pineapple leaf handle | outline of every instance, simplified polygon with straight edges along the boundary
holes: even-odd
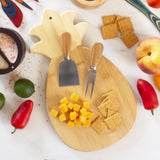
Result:
[[[31,47],[30,52],[31,53],[37,53],[42,54],[50,58],[51,59],[55,59],[63,55],[64,54],[60,42],[60,38],[59,38],[62,33],[66,32],[70,33],[70,34],[72,38],[71,50],[74,50],[78,46],[82,45],[82,41],[85,33],[87,29],[89,26],[89,24],[85,22],[80,22],[76,24],[73,23],[74,21],[75,16],[77,15],[77,11],[67,11],[60,14],[56,11],[51,9],[46,9],[44,12],[42,20],[42,23],[39,25],[34,27],[29,33],[30,36],[34,36],[38,37],[40,41],[36,43]]]

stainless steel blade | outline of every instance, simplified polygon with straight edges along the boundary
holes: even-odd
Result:
[[[77,66],[74,61],[73,62],[70,58],[69,60],[64,60],[60,63],[59,68],[59,86],[67,86],[74,85],[78,85],[80,84],[78,70]]]
[[[91,95],[90,97],[92,97],[93,92],[96,79],[97,74],[96,69],[95,70],[92,66],[88,71],[87,77],[87,81],[85,95],[86,96],[89,84],[91,83],[92,84]]]

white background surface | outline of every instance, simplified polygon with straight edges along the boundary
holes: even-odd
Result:
[[[135,56],[135,51],[138,44],[134,45],[131,49],[127,49],[123,43],[119,38],[108,40],[103,40],[101,35],[100,28],[102,25],[102,16],[115,14],[131,18],[136,34],[140,40],[151,36],[159,37],[160,35],[155,27],[143,14],[123,0],[108,0],[104,5],[97,9],[91,10],[84,10],[77,7],[69,0],[42,0],[38,3],[33,0],[25,0],[35,11],[31,11],[18,4],[24,14],[23,25],[17,29],[10,22],[2,10],[0,10],[0,27],[6,27],[15,29],[22,35],[26,42],[27,46],[27,52],[24,60],[18,68],[12,73],[5,75],[0,75],[0,92],[4,93],[6,97],[6,105],[0,112],[0,159],[3,160],[54,160],[98,160],[136,160],[152,160],[160,160],[160,108],[156,109],[154,117],[151,115],[150,111],[146,111],[143,107],[141,100],[136,87],[137,78],[142,78],[149,81],[155,87],[154,83],[151,76],[144,73],[137,67]],[[48,58],[38,54],[29,54],[29,48],[34,44],[34,40],[29,37],[28,33],[32,27],[40,24],[42,15],[45,8],[50,8],[58,11],[61,13],[67,10],[77,10],[79,13],[75,20],[76,22],[85,21],[90,23],[91,25],[84,36],[83,45],[89,47],[96,41],[101,41],[104,45],[104,51],[103,55],[116,65],[130,83],[136,98],[137,104],[137,117],[134,125],[130,132],[122,139],[113,145],[101,150],[92,152],[82,152],[71,149],[62,142],[52,127],[47,114],[45,99],[45,84],[48,66],[50,61]],[[13,129],[10,123],[11,116],[17,108],[24,100],[16,96],[13,91],[13,82],[20,77],[28,78],[35,83],[36,90],[35,94],[31,98],[34,102],[34,108],[29,122],[25,129],[16,131],[14,135],[10,134]],[[149,8],[160,17],[160,10],[153,9]],[[159,98],[160,98],[160,92],[156,90]],[[145,0],[141,1],[146,4]]]

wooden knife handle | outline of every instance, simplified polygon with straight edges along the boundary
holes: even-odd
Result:
[[[145,5],[139,0],[124,0],[129,3],[138,9],[145,15],[147,16],[145,17],[148,17],[151,21],[157,28],[160,32],[160,18],[158,17],[150,11],[149,10],[146,6],[145,8]]]
[[[71,49],[71,37],[70,33],[66,32],[65,32],[61,34],[60,39],[61,44],[64,56],[64,57],[68,57],[70,53]]]
[[[98,42],[97,42],[93,44],[91,48],[91,60],[90,65],[94,67],[96,67],[99,62],[101,57],[102,57],[103,48],[103,44]]]

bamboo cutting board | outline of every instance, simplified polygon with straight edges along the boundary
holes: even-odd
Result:
[[[103,56],[97,67],[97,77],[93,95],[92,99],[89,98],[89,93],[86,98],[84,98],[87,75],[90,63],[90,58],[89,49],[81,46],[80,46],[71,52],[71,57],[76,63],[78,67],[80,80],[80,85],[78,86],[63,87],[59,87],[58,78],[58,70],[59,64],[63,57],[61,57],[50,63],[47,79],[46,88],[46,98],[48,113],[54,108],[58,109],[59,101],[65,96],[70,99],[70,96],[73,92],[81,96],[81,98],[89,101],[91,106],[90,110],[95,113],[94,114],[93,120],[100,114],[97,109],[97,106],[101,103],[103,94],[110,90],[115,90],[118,94],[121,104],[119,111],[121,113],[122,117],[123,124],[113,132],[107,131],[103,135],[99,135],[90,127],[77,127],[71,128],[67,126],[67,123],[60,122],[58,118],[50,117],[51,122],[55,130],[64,143],[74,149],[81,151],[89,151],[98,150],[106,147],[116,142],[126,135],[132,127],[135,121],[136,117],[137,108],[135,98],[129,84],[125,78],[115,66]]]
[[[115,90],[119,97],[121,104],[119,111],[122,116],[123,124],[113,132],[107,131],[103,135],[99,135],[90,127],[77,127],[71,128],[67,126],[67,124],[59,121],[58,118],[51,117],[49,114],[52,108],[56,108],[59,106],[59,102],[65,95],[68,99],[73,92],[79,95],[83,99],[84,97],[87,77],[87,73],[89,68],[90,62],[90,52],[89,48],[84,47],[81,45],[84,34],[89,25],[89,24],[85,22],[81,22],[77,24],[73,23],[75,17],[77,13],[76,11],[67,11],[61,14],[56,11],[50,9],[46,9],[43,15],[42,24],[35,27],[30,31],[29,35],[38,37],[40,40],[38,43],[34,44],[30,51],[32,53],[39,53],[44,55],[50,58],[51,60],[49,67],[48,72],[46,83],[46,101],[48,113],[51,123],[58,135],[64,143],[74,149],[81,151],[89,151],[98,150],[106,147],[116,142],[126,135],[132,127],[135,121],[136,117],[137,107],[134,95],[131,88],[129,84],[125,78],[115,66],[108,60],[104,57],[102,57],[97,67],[97,74],[96,83],[94,89],[93,95],[91,101],[88,93],[87,97],[84,99],[90,102],[90,110],[94,113],[93,120],[100,114],[97,109],[97,106],[101,103],[103,94],[110,90]],[[58,78],[58,70],[60,61],[63,60],[61,44],[59,42],[59,35],[64,32],[69,32],[72,37],[72,50],[71,57],[76,63],[78,67],[80,80],[80,85],[76,86],[59,87]]]

